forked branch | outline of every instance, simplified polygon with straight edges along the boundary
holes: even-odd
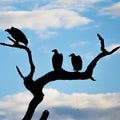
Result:
[[[35,71],[35,67],[33,63],[32,56],[31,52],[29,48],[23,45],[17,44],[12,44],[14,45],[4,43],[0,43],[0,45],[7,46],[9,47],[18,48],[22,49],[26,51],[28,55],[28,59],[30,64],[30,73],[27,75],[32,78]],[[22,73],[17,65],[16,67],[19,74],[22,78],[26,78],[22,75]],[[12,41],[15,41],[11,39],[13,38],[8,37],[8,39],[9,39]],[[14,42],[14,43],[15,43],[16,42]],[[26,77],[27,77],[27,76],[26,75]]]
[[[105,48],[104,40],[98,33],[97,35],[100,41],[101,47],[101,53],[98,54],[91,62],[87,67],[85,71],[86,72],[70,72],[63,69],[61,69],[57,71],[51,71],[47,73],[41,77],[40,77],[34,81],[33,79],[33,75],[35,71],[35,67],[33,63],[32,56],[31,52],[29,48],[23,45],[17,44],[12,45],[4,43],[0,43],[1,45],[11,47],[23,49],[27,52],[30,66],[30,74],[29,72],[28,76],[24,77],[22,73],[18,67],[16,67],[18,72],[20,76],[20,77],[24,79],[24,84],[27,89],[33,94],[33,98],[30,103],[28,107],[27,111],[23,119],[24,120],[31,120],[32,117],[35,110],[37,106],[43,99],[44,94],[43,93],[42,91],[44,86],[45,85],[50,82],[52,81],[59,80],[86,80],[90,79],[94,81],[96,80],[92,77],[93,71],[98,61],[102,58],[108,55],[110,55],[117,51],[120,47],[120,46],[117,47],[110,51],[107,51]]]

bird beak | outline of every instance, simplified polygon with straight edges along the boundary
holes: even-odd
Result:
[[[71,55],[70,53],[69,57],[73,56]]]
[[[6,29],[4,30],[8,32],[9,30],[10,29]]]
[[[57,49],[53,49],[52,52],[55,52],[56,50]]]

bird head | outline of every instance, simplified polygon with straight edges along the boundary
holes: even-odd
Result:
[[[11,27],[12,32],[13,31],[19,28]]]
[[[52,52],[57,53],[58,53],[57,49],[53,49]]]
[[[10,33],[11,29],[5,29],[6,32]]]
[[[75,54],[73,53],[68,56],[71,57],[75,56]]]
[[[11,29],[15,29],[15,27],[11,27]]]

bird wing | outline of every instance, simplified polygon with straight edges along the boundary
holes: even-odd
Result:
[[[76,56],[72,56],[71,60],[74,70],[77,70],[77,57]]]
[[[82,68],[82,59],[78,54],[77,59],[77,66],[80,71]]]
[[[62,66],[63,60],[63,55],[61,54],[59,54],[59,62],[60,68]]]
[[[52,62],[54,70],[58,70],[61,69],[63,60],[63,55],[61,54],[54,54],[52,60]]]
[[[23,32],[17,28],[13,27],[11,27],[11,29],[12,35],[15,40],[19,42],[21,42],[27,45],[28,41],[27,38]]]

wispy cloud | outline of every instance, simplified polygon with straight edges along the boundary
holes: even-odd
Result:
[[[120,11],[119,13],[120,9],[120,2],[117,2],[112,5],[108,7],[105,7],[100,10],[100,15],[107,15],[116,16],[120,16]]]
[[[50,51],[48,47],[46,46],[41,46],[39,49],[45,53],[48,54]]]
[[[15,10],[17,9],[15,5],[16,5],[16,3],[22,4],[26,1],[22,0],[21,1],[15,0],[1,0],[0,5],[0,11],[4,11]]]
[[[59,9],[60,8],[72,10],[74,11],[74,10],[79,12],[83,12],[87,11],[92,7],[93,7],[95,3],[103,2],[105,0],[82,0],[84,1],[80,0],[71,0],[67,1],[63,0],[52,0],[51,2],[44,6],[42,7],[45,9],[57,9],[55,8]]]
[[[73,43],[69,46],[72,48],[82,46],[86,45],[88,43],[85,41],[81,41]]]
[[[93,59],[94,55],[93,56],[93,52],[89,52],[85,54],[85,57],[90,60]]]
[[[83,0],[85,1],[77,0],[71,0],[67,1],[63,0],[50,0],[52,1],[46,0],[21,0],[22,1],[14,0],[1,0],[0,5],[0,10],[10,10],[6,8],[11,8],[11,10],[17,10],[22,9],[26,10],[41,9],[66,9],[73,10],[77,11],[82,12],[89,10],[90,8],[94,6],[95,3],[103,2],[105,0]],[[24,8],[22,7],[23,5],[24,7]]]
[[[40,38],[45,39],[49,38],[54,36],[54,37],[58,35],[59,34],[55,31],[50,31],[48,30],[44,31],[40,31],[38,30],[34,32],[40,37]]]
[[[44,89],[45,96],[43,101],[37,109],[36,111],[36,115],[40,118],[40,114],[44,109],[48,109],[50,111],[50,115],[49,119],[52,120],[54,119],[61,120],[61,118],[65,120],[89,120],[94,120],[92,119],[98,120],[103,119],[107,120],[114,119],[114,116],[116,116],[115,120],[119,120],[120,116],[119,114],[120,110],[120,103],[119,101],[120,97],[120,93],[115,93],[97,94],[77,93],[70,94],[62,93],[61,93],[55,89]],[[26,92],[22,93],[20,93],[13,95],[11,95],[7,96],[0,100],[0,118],[2,118],[4,120],[12,120],[21,119],[25,112],[27,108],[27,106],[29,102],[32,97],[30,93]]]

